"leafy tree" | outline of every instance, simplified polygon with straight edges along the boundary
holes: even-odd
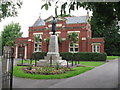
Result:
[[[69,14],[63,14],[61,15],[57,15],[57,17],[73,17]]]
[[[59,35],[58,40],[58,41],[59,46],[62,41],[62,39]],[[47,44],[49,43],[50,39],[50,37],[47,37],[45,41]]]
[[[42,40],[41,38],[40,40],[40,35],[38,35],[34,36],[35,43],[36,42],[41,42]]]
[[[15,23],[11,22],[13,23],[6,25],[3,31],[2,32],[2,36],[1,34],[2,38],[2,46],[14,46],[15,39],[18,38],[22,37],[22,34],[24,33],[20,32],[21,28],[22,27],[18,24],[20,23]]]
[[[114,23],[118,23],[115,21],[112,25],[112,26],[106,28],[105,33],[106,34],[103,34],[105,41],[105,51],[110,55],[120,55],[120,47],[119,49],[120,45],[120,34],[118,33],[119,31],[119,26],[118,26]]]
[[[117,25],[119,23],[117,23],[120,19],[120,11],[119,13],[120,9],[120,2],[80,2],[76,0],[72,0],[74,1],[66,2],[65,3],[61,5],[61,13],[62,11],[61,15],[62,17],[62,14],[66,14],[66,9],[68,5],[69,11],[70,14],[72,9],[74,11],[76,8],[77,10],[81,7],[86,8],[84,9],[89,10],[93,12],[93,16],[91,17],[91,21],[90,21],[92,33],[93,35],[91,36],[96,37],[105,37],[105,52],[110,53],[108,54],[112,54],[114,52],[119,52],[116,54],[120,54],[120,52],[117,51],[120,51],[118,46],[119,46],[120,39],[118,38],[120,38],[120,34],[118,34],[119,28]]]
[[[74,32],[68,34],[68,38],[71,44],[72,43],[76,43],[78,40],[78,33]]]
[[[2,56],[2,37],[0,35],[0,56]]]
[[[18,16],[17,15],[17,9],[20,8],[21,8],[22,2],[19,0],[0,0],[0,21],[6,17]]]
[[[61,16],[64,14],[66,14],[66,8],[69,8],[69,14],[71,13],[71,9],[72,10],[78,9],[77,10],[81,7],[86,8],[84,9],[93,11],[93,17],[97,16],[96,20],[98,18],[100,23],[105,24],[101,26],[105,27],[103,26],[107,24],[108,25],[112,24],[112,20],[113,21],[117,18],[119,21],[120,19],[120,11],[119,13],[120,9],[120,6],[118,2],[82,2],[75,0],[72,1],[63,3],[61,6]],[[49,2],[46,0],[46,2],[47,3],[43,4],[42,9],[43,7],[52,6],[50,0]],[[50,8],[45,9],[47,10]],[[50,6],[49,4],[50,2]],[[58,4],[58,1],[57,2]]]

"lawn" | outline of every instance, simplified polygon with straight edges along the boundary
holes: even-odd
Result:
[[[93,62],[85,61],[81,61],[80,64],[88,66],[100,66],[101,65],[106,63],[104,62]]]
[[[30,64],[30,60],[23,60],[23,63],[27,63]],[[21,64],[22,62],[22,60],[20,60],[19,59],[18,64]],[[32,60],[32,63],[35,63],[35,60]]]
[[[80,61],[80,64],[88,66],[99,66],[105,63],[106,62],[98,62],[86,61]],[[23,60],[23,63],[27,63],[30,64],[30,60]],[[17,63],[22,63],[22,60],[21,60]],[[35,60],[33,60],[32,63],[35,63]],[[75,62],[76,61],[72,62],[75,63]],[[71,61],[70,62],[71,64]]]
[[[48,75],[41,75],[35,74],[37,75],[33,74],[26,73],[21,69],[26,66],[15,66],[14,69],[14,76],[24,78],[39,79],[62,79],[72,77],[80,74],[90,70],[96,67],[76,67],[72,69],[75,71],[67,71],[67,72],[62,74]],[[88,66],[99,66],[103,64],[105,64],[105,62],[90,62],[86,61],[88,62],[83,61],[85,62],[81,61],[80,64]],[[29,62],[29,60],[25,61],[23,62]]]
[[[107,60],[112,60],[120,58],[120,56],[107,56]]]
[[[60,79],[67,78],[78,75],[85,72],[90,70],[94,68],[95,67],[77,67],[73,69],[76,71],[69,71],[65,73],[61,74],[51,75],[41,75],[35,74],[37,75],[34,74],[24,73],[22,69],[24,67],[22,66],[15,66],[14,69],[14,76],[24,78],[38,79]]]

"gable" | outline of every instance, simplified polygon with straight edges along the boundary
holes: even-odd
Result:
[[[53,16],[51,16],[49,17],[43,21],[47,22],[51,22],[53,20]],[[67,20],[63,17],[57,17],[56,20],[59,21],[64,21]]]

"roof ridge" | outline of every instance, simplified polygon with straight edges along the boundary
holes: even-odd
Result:
[[[88,15],[84,15],[80,16],[67,16],[70,17],[81,17],[86,16]],[[66,18],[66,17],[65,16],[65,18]]]

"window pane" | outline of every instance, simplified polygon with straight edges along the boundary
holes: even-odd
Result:
[[[37,44],[35,44],[35,47],[37,47]]]
[[[70,44],[70,47],[73,47],[73,44]]]
[[[73,51],[73,48],[70,48],[70,51]]]
[[[37,51],[37,48],[35,48],[35,51]]]
[[[97,46],[97,52],[100,52],[100,46]]]
[[[75,44],[75,47],[78,47],[78,44]]]
[[[39,51],[41,51],[41,48],[39,48]]]
[[[78,52],[78,48],[75,48],[75,52]]]
[[[41,45],[40,43],[39,47],[43,46]]]

